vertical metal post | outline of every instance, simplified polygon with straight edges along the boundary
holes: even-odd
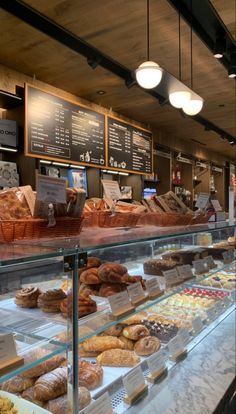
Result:
[[[73,414],[77,414],[79,412],[78,389],[79,382],[78,375],[79,377],[78,366],[78,357],[79,359],[78,350],[78,264],[78,252],[72,256],[72,291],[73,295],[72,308],[72,379],[73,401]]]

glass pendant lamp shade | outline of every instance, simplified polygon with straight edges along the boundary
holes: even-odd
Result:
[[[194,99],[192,99],[187,102],[183,107],[183,109],[184,113],[188,115],[193,116],[199,113],[201,110],[203,106],[203,99],[199,97],[200,98]]]
[[[172,106],[176,108],[183,108],[183,106],[187,104],[191,97],[191,96],[190,92],[186,91],[177,91],[169,94],[169,101]]]
[[[162,70],[157,63],[150,61],[146,61],[141,64],[136,71],[136,79],[139,85],[144,88],[147,89],[151,89],[156,87],[160,82],[162,78]]]

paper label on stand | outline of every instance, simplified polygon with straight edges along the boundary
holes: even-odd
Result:
[[[161,290],[160,289],[160,288],[157,278],[150,278],[152,279],[147,279],[145,283],[147,291],[150,294],[154,293]]]
[[[188,331],[189,330],[182,328],[184,329],[180,329],[178,333],[178,334],[181,338],[183,345],[186,346],[190,341],[190,335]]]
[[[192,262],[192,263],[196,273],[199,274],[205,273],[208,270],[205,268],[205,264],[204,259],[201,259],[197,260]]]
[[[144,376],[142,370],[140,366],[138,366],[126,375],[123,378],[123,384],[126,391],[128,397],[130,397],[137,392],[137,391],[145,386],[145,381]]]
[[[218,266],[216,264],[214,261],[212,256],[210,255],[208,256],[204,259],[207,264],[207,265],[209,269],[212,269]]]
[[[163,271],[163,274],[165,278],[167,287],[168,286],[171,286],[179,282],[179,276],[176,268],[173,269],[167,271]]]
[[[168,346],[169,351],[171,356],[174,356],[179,353],[184,352],[184,345],[182,340],[180,336],[178,335],[174,337],[174,338],[169,341]]]
[[[161,350],[151,355],[147,360],[148,367],[149,369],[151,374],[152,374],[159,371],[160,370],[165,368],[166,367],[165,363],[164,354],[162,350]]]
[[[197,208],[202,210],[205,209],[208,203],[210,195],[209,193],[200,193],[197,200],[195,205]]]
[[[189,265],[184,265],[178,266],[178,272],[181,279],[184,280],[189,279],[194,277],[191,266],[188,264]]]
[[[111,403],[108,392],[106,392],[100,397],[91,403],[83,412],[85,414],[112,414],[112,408]]]
[[[118,200],[122,197],[118,182],[117,181],[107,180],[101,180],[102,182],[103,187],[105,195],[106,198],[114,200]]]
[[[192,322],[192,325],[194,333],[196,334],[202,331],[203,327],[203,325],[202,321],[200,317],[195,318]]]
[[[221,211],[222,211],[222,208],[218,200],[211,200],[211,203],[213,207],[216,212]]]
[[[4,361],[9,360],[18,356],[17,355],[16,347],[14,339],[13,334],[9,333],[7,334],[0,334],[0,361]]]
[[[138,282],[133,284],[132,284],[129,286],[127,288],[128,293],[131,301],[134,301],[140,298],[141,299],[145,297],[145,295],[144,291],[140,282]]]
[[[214,308],[211,308],[206,311],[207,315],[207,317],[210,322],[214,320],[216,316]]]
[[[115,313],[123,309],[123,308],[127,308],[131,306],[131,305],[128,293],[127,291],[124,291],[117,294],[108,297],[109,302],[112,312]]]
[[[36,183],[37,191],[37,201],[40,201],[46,203],[59,203],[66,204],[66,180],[59,178],[50,177],[41,175],[37,175]]]

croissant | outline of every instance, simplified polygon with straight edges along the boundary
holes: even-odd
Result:
[[[83,343],[82,343],[80,344],[79,345],[79,356],[82,357],[97,357],[99,353],[100,352],[94,352],[90,351],[92,352],[85,351],[83,347]]]
[[[35,400],[34,395],[34,388],[33,386],[28,388],[21,394],[21,397],[27,400],[40,406],[43,406],[43,402],[41,402],[37,400]]]
[[[129,339],[134,340],[138,340],[143,337],[148,336],[149,336],[149,331],[145,326],[141,325],[132,325],[123,329],[123,333],[122,331],[123,336]]]
[[[119,264],[106,262],[108,263],[106,263],[102,264],[98,269],[98,275],[101,280],[105,282],[114,283],[122,283],[123,281],[123,277],[127,272],[127,268]]]
[[[15,377],[10,379],[5,382],[1,385],[1,390],[4,391],[15,394],[24,391],[28,388],[33,386],[35,381],[33,379],[27,378],[23,378],[19,376],[17,376]]]
[[[102,365],[106,366],[117,367],[132,367],[139,363],[140,362],[140,358],[132,351],[119,349],[113,349],[102,352],[97,358],[97,362]]]
[[[43,375],[35,382],[34,391],[34,396],[36,400],[43,401],[47,401],[53,399],[66,393],[67,389],[67,367],[60,367],[48,373]]]
[[[45,409],[49,411],[53,414],[71,414],[71,408],[68,399],[67,395],[65,394],[49,401],[47,403],[44,407]]]
[[[79,385],[85,387],[90,390],[92,390],[102,385],[103,379],[103,368],[98,364],[83,360],[79,360]]]
[[[65,356],[57,355],[48,360],[47,360],[36,366],[31,368],[25,372],[21,374],[22,377],[31,378],[33,378],[38,377],[51,371],[63,364],[66,360]],[[30,363],[36,359],[30,358],[26,359],[25,362]]]
[[[113,336],[95,336],[88,339],[83,342],[83,347],[84,351],[89,352],[102,352],[108,349],[118,348],[122,349],[124,348],[124,344],[117,338]]]
[[[79,275],[85,270],[89,269],[90,268],[98,268],[102,263],[100,259],[96,257],[92,257],[92,256],[87,258],[87,262],[86,266],[83,267],[79,269]]]
[[[98,275],[98,268],[91,268],[87,270],[84,270],[80,275],[80,282],[87,284],[97,284],[101,283],[101,281]]]
[[[123,336],[121,336],[119,337],[120,341],[122,341],[124,343],[126,351],[127,350],[134,350],[134,341],[131,340]]]

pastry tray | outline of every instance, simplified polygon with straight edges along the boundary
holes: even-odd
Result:
[[[15,395],[8,392],[2,391],[0,389],[0,396],[6,398],[10,399],[14,404],[14,405],[18,412],[18,414],[51,414],[48,410],[44,409],[41,407]]]

